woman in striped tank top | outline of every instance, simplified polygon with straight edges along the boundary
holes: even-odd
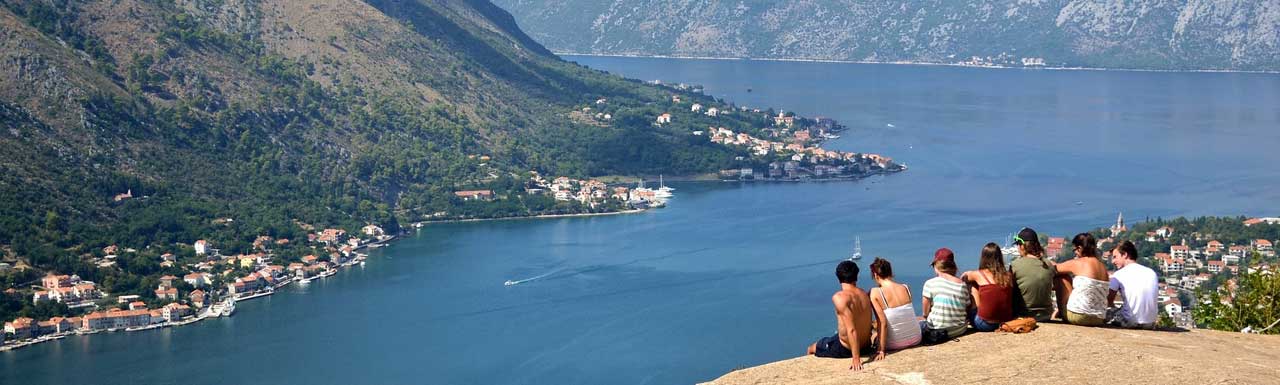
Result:
[[[870,294],[876,317],[877,340],[879,348],[877,358],[882,358],[885,350],[898,350],[917,345],[921,342],[921,333],[914,309],[910,289],[905,285],[894,282],[892,270],[889,261],[877,257],[870,266],[872,277],[879,287],[872,288]]]

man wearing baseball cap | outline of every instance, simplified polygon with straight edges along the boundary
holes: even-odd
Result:
[[[1053,291],[1053,277],[1056,272],[1054,266],[1045,259],[1045,252],[1039,241],[1039,235],[1031,228],[1022,228],[1014,239],[1014,243],[1018,246],[1020,256],[1010,262],[1009,268],[1015,282],[1013,301],[1014,316],[1019,317],[1033,317],[1040,322],[1048,321],[1054,311],[1054,305],[1051,295]]]
[[[946,330],[949,337],[954,338],[964,334],[967,330],[967,310],[971,304],[969,292],[964,282],[955,276],[957,269],[953,252],[947,248],[941,248],[936,251],[931,265],[937,276],[926,281],[922,290],[923,306],[923,320],[922,327],[929,329],[939,329]]]

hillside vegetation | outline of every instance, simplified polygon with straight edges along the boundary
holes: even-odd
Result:
[[[159,275],[155,257],[167,251],[190,253],[192,241],[208,238],[227,255],[248,252],[255,237],[304,238],[311,225],[355,230],[374,222],[394,233],[401,223],[486,209],[462,203],[452,192],[466,188],[521,189],[519,177],[533,170],[549,176],[692,174],[739,166],[746,149],[715,144],[689,133],[713,124],[747,132],[771,121],[742,114],[711,118],[672,106],[673,95],[709,105],[723,103],[701,94],[624,79],[560,60],[517,28],[510,15],[485,0],[115,0],[0,0],[0,197],[0,257],[11,265],[38,269],[23,275],[0,275],[6,288],[26,284],[43,270],[78,274],[117,294],[151,291],[138,277]],[[86,261],[111,244],[136,250],[137,261],[122,261],[116,269],[98,269]],[[535,202],[501,201],[512,210],[532,210]],[[612,115],[604,121],[579,112],[589,106]],[[667,111],[675,116],[672,124],[654,125],[654,118]]]

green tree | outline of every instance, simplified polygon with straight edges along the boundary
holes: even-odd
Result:
[[[1193,308],[1193,316],[1197,324],[1216,330],[1241,331],[1247,328],[1256,331],[1267,327],[1280,319],[1280,304],[1277,300],[1280,295],[1280,274],[1265,273],[1260,271],[1241,275],[1238,279],[1237,288],[1231,301],[1223,304],[1223,290],[1215,290],[1207,294],[1207,301]],[[1280,334],[1280,327],[1271,327],[1265,334]]]

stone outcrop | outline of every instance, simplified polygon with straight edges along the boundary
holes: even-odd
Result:
[[[954,341],[934,346],[923,346],[890,353],[884,361],[865,364],[862,372],[848,371],[849,360],[806,356],[734,371],[709,383],[720,385],[766,384],[1025,384],[1053,383],[1072,384],[1276,384],[1280,377],[1280,337],[1201,330],[1187,331],[1148,331],[1081,327],[1059,324],[1042,324],[1038,330],[1026,334],[984,333],[969,334]]]

